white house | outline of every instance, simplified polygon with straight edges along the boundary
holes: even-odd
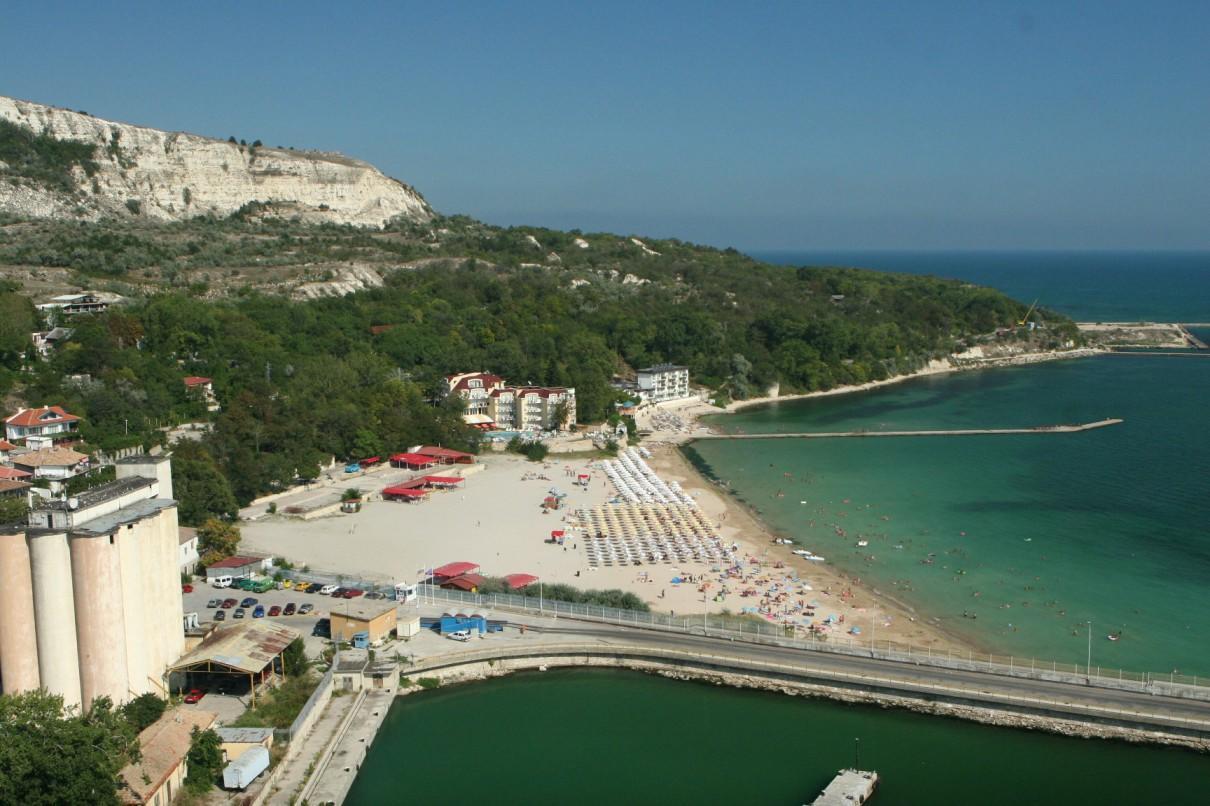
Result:
[[[195,528],[180,526],[178,530],[179,534],[179,562],[181,573],[193,574],[200,560],[200,555],[198,549],[198,536]]]
[[[646,401],[655,403],[692,397],[689,387],[689,371],[686,367],[665,363],[637,370],[637,388]]]
[[[188,376],[182,380],[186,388],[190,393],[198,396],[205,402],[207,410],[212,412],[220,410],[220,405],[214,392],[211,378],[199,376]]]
[[[60,405],[28,409],[22,408],[5,420],[6,438],[12,442],[22,441],[31,436],[48,436],[75,432],[80,417],[67,413]]]

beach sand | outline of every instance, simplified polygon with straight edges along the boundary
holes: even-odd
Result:
[[[358,513],[305,521],[273,515],[243,524],[243,548],[283,557],[318,571],[365,577],[383,582],[412,582],[421,578],[422,570],[453,561],[477,562],[485,576],[532,572],[546,582],[562,582],[582,588],[619,588],[639,595],[657,611],[686,615],[727,611],[734,613],[758,605],[759,597],[740,597],[740,585],[730,581],[731,593],[720,603],[713,598],[720,585],[716,581],[707,595],[694,584],[671,584],[676,573],[717,580],[706,563],[688,563],[594,568],[588,565],[581,539],[569,538],[564,547],[544,542],[552,530],[564,528],[571,509],[604,505],[615,493],[602,472],[589,470],[591,462],[584,460],[533,463],[508,454],[479,457],[485,469],[467,478],[462,490],[435,493],[417,505],[372,500]],[[818,603],[817,618],[843,615],[847,621],[832,633],[840,636],[850,625],[862,628],[861,640],[893,641],[941,649],[966,650],[973,647],[920,620],[908,609],[829,565],[805,561],[789,553],[793,547],[773,544],[773,536],[743,505],[700,476],[672,444],[655,444],[649,465],[666,480],[678,480],[697,502],[712,523],[718,524],[725,543],[739,543],[739,558],[759,558],[768,577],[798,576],[814,589],[802,597]],[[567,492],[567,509],[543,514],[541,503],[551,486]],[[577,472],[593,473],[587,490],[573,484]],[[522,480],[530,474],[544,475],[546,479]]]

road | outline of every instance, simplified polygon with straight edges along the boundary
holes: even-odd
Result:
[[[559,620],[557,626],[550,620],[509,616],[512,623],[525,623],[544,637],[532,647],[539,650],[542,643],[591,643],[606,651],[611,646],[686,653],[708,664],[711,658],[786,667],[786,671],[850,687],[973,699],[1023,710],[1060,705],[1071,714],[1119,719],[1159,727],[1177,728],[1210,734],[1210,702],[1098,687],[970,671],[825,652],[810,651],[685,634]],[[461,653],[451,652],[424,660],[421,665],[431,667],[444,664]],[[517,654],[530,648],[511,641],[499,646],[502,654]],[[475,650],[487,649],[480,643]]]

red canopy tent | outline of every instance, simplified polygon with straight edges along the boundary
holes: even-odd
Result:
[[[456,486],[466,480],[460,477],[437,476],[429,475],[423,477],[423,481],[430,485],[439,486]]]
[[[390,464],[394,467],[406,467],[409,469],[425,469],[435,465],[439,462],[431,457],[416,453],[405,453],[396,453],[390,457]]]
[[[540,579],[535,575],[523,573],[508,574],[504,578],[505,582],[511,589],[516,590],[527,587]]]
[[[468,464],[474,463],[475,459],[473,454],[463,452],[447,448],[432,446],[425,446],[420,448],[415,451],[419,454],[433,458],[445,464],[461,463]]]
[[[471,562],[463,561],[455,561],[436,568],[432,572],[433,578],[445,579],[449,579],[466,574],[478,571],[479,565]]]
[[[358,464],[364,467],[367,466],[371,466],[380,462],[380,456],[373,456],[359,461]]]
[[[396,485],[382,490],[382,495],[385,500],[418,500],[425,497],[427,494],[424,490],[405,485]]]

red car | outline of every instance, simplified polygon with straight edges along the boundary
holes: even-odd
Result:
[[[343,594],[343,598],[350,599],[364,595],[364,590],[353,588],[350,589],[346,589]]]
[[[189,691],[184,698],[184,702],[187,704],[197,704],[204,696],[204,691],[194,688]]]
[[[182,593],[193,593],[193,586],[190,584],[184,584],[182,587]]]
[[[269,610],[267,615],[271,617],[275,616],[279,616],[281,613],[281,607],[274,604]]]
[[[222,609],[229,609],[233,607],[238,603],[236,599],[228,598],[223,601],[221,605]]]

